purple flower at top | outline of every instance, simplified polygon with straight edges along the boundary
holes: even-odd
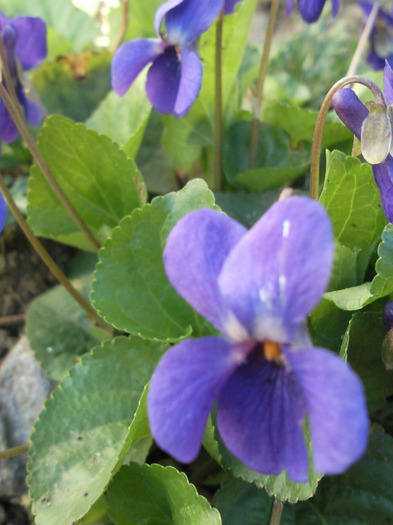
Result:
[[[362,385],[358,377],[342,359],[325,349],[312,348],[305,326],[306,317],[319,301],[329,281],[334,249],[331,224],[321,204],[305,197],[291,197],[274,204],[249,231],[226,215],[207,209],[191,212],[178,222],[169,235],[164,253],[166,274],[177,292],[224,335],[184,340],[170,349],[160,362],[152,378],[148,398],[148,411],[152,435],[160,447],[181,462],[191,462],[198,455],[208,415],[217,399],[217,426],[227,449],[249,467],[266,475],[278,475],[283,469],[294,482],[308,481],[308,457],[303,431],[306,417],[310,425],[314,466],[319,473],[340,474],[362,455],[366,449],[369,424]]]
[[[372,30],[370,36],[370,50],[367,56],[366,61],[372,66],[374,70],[380,70],[384,68],[386,59],[392,64],[393,58],[393,16],[388,13],[379,7],[377,16]],[[376,2],[359,2],[359,5],[363,10],[367,20]]]
[[[158,8],[155,17],[155,28],[159,39],[136,39],[122,45],[115,54],[112,63],[112,87],[120,96],[124,95],[139,74],[148,64],[153,62],[147,74],[146,89],[148,97],[154,108],[165,114],[172,114],[176,117],[182,117],[188,112],[198,95],[201,87],[203,71],[197,48],[198,40],[201,34],[207,30],[224,7],[224,0],[169,0]],[[162,33],[162,25],[165,20],[166,33]],[[228,2],[229,8],[237,2]]]
[[[226,15],[233,14],[235,9],[236,4],[244,0],[225,0],[224,7],[224,14]]]
[[[369,116],[369,111],[350,88],[345,88],[336,93],[333,98],[333,106],[337,114],[344,123],[355,135],[360,141],[362,132],[362,127],[365,120]],[[384,212],[389,221],[393,223],[393,159],[387,147],[386,160],[377,164],[372,165],[374,177],[380,191],[382,204]],[[386,60],[384,71],[384,93],[386,102],[389,106],[393,104],[393,71]],[[390,120],[389,114],[386,119]]]
[[[319,18],[326,2],[326,0],[298,0],[298,7],[302,17],[304,21],[310,24],[316,22]],[[339,10],[340,4],[340,0],[332,0],[332,12],[334,17],[336,16]],[[294,0],[286,0],[286,14],[287,16],[292,12]]]
[[[5,50],[8,65],[15,90],[20,103],[24,110],[26,121],[32,125],[36,125],[42,120],[42,113],[40,107],[34,102],[27,98],[23,84],[23,72],[31,69],[44,59],[47,53],[46,36],[46,27],[44,22],[40,18],[26,17],[18,17],[9,19],[0,12],[0,34]],[[16,139],[19,133],[2,100],[0,100],[0,140],[10,143]]]
[[[0,233],[3,229],[6,221],[7,212],[7,209],[5,201],[1,193],[0,194]]]

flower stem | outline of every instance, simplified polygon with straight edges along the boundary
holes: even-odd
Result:
[[[129,12],[129,0],[123,0],[122,5],[122,19],[120,29],[115,41],[112,47],[112,52],[114,53],[118,48],[121,44],[125,35],[127,29]]]
[[[11,458],[27,453],[29,446],[28,444],[24,445],[23,445],[7,449],[3,451],[0,451],[0,460]]]
[[[28,129],[22,113],[18,98],[17,98],[6,59],[3,44],[0,37],[0,54],[2,73],[3,74],[7,89],[4,86],[0,81],[0,96],[16,126],[28,147],[36,163],[44,175],[48,183],[81,232],[85,235],[87,239],[96,252],[102,246],[95,238],[77,211],[64,193],[61,187],[52,173],[42,155],[38,149],[33,138]]]
[[[327,94],[321,106],[317,119],[314,131],[311,154],[310,185],[310,196],[317,201],[319,197],[319,177],[320,157],[325,120],[333,99],[334,94],[345,87],[352,84],[357,83],[362,84],[372,91],[377,103],[379,103],[386,111],[386,103],[382,92],[378,86],[372,81],[364,77],[354,75],[356,76],[344,77],[334,84]]]
[[[266,32],[263,51],[261,59],[257,85],[252,104],[252,109],[253,117],[251,130],[250,149],[250,165],[251,169],[255,169],[258,144],[258,138],[263,91],[269,60],[271,44],[279,6],[280,0],[272,0],[267,30]]]
[[[353,56],[347,72],[346,76],[350,76],[354,75],[359,64],[361,56],[368,41],[370,36],[370,34],[374,27],[375,22],[379,9],[378,3],[375,3],[371,11],[357,45],[355,52]]]
[[[64,287],[67,291],[78,303],[81,306],[92,323],[111,333],[112,333],[112,328],[100,318],[96,312],[84,297],[73,287],[71,283],[46,250],[41,243],[36,237],[28,225],[24,217],[19,210],[0,173],[0,189],[7,204],[28,240],[42,260],[57,279]]]
[[[270,521],[270,525],[280,525],[283,509],[283,502],[277,499],[275,499],[273,505]]]
[[[215,55],[215,186],[216,192],[222,188],[222,149],[223,119],[222,96],[222,47],[223,25],[224,16],[222,11],[217,19],[216,28]]]

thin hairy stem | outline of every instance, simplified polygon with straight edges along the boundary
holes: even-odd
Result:
[[[64,287],[67,291],[78,303],[81,306],[92,323],[112,333],[112,328],[100,318],[96,312],[89,303],[73,286],[34,234],[28,225],[26,220],[19,210],[0,173],[0,189],[8,206],[28,240],[42,260],[55,277]]]
[[[23,445],[7,449],[3,451],[0,451],[0,460],[11,458],[22,455],[27,453],[29,446],[28,444],[24,445]]]
[[[112,52],[114,53],[122,43],[123,40],[127,29],[128,24],[129,10],[129,0],[123,0],[122,5],[122,16],[121,25],[115,41],[112,47]]]
[[[280,525],[283,509],[283,502],[277,499],[275,499],[273,505],[270,521],[270,525]]]
[[[375,3],[371,11],[357,45],[355,52],[353,56],[349,67],[346,76],[350,76],[354,75],[358,66],[363,52],[368,42],[369,38],[374,26],[375,22],[379,9],[378,3]]]
[[[278,11],[280,0],[272,0],[269,18],[260,65],[257,85],[253,100],[252,106],[253,117],[251,130],[250,149],[250,165],[251,169],[256,169],[256,163],[260,118],[263,95],[263,90],[268,66],[272,39]]]
[[[3,44],[0,37],[0,53],[2,72],[6,85],[6,89],[1,81],[0,84],[0,96],[4,103],[19,132],[23,138],[31,153],[36,163],[42,172],[51,188],[80,230],[85,236],[95,251],[99,250],[101,245],[95,238],[77,211],[64,193],[61,187],[52,173],[42,155],[38,149],[32,136],[29,131],[20,107],[19,101],[16,95],[6,58]]]
[[[319,176],[320,158],[323,134],[324,126],[326,117],[332,102],[333,97],[338,91],[351,84],[358,83],[367,86],[373,94],[377,103],[381,105],[386,111],[386,103],[382,92],[378,86],[373,81],[361,76],[353,76],[349,77],[344,77],[334,84],[327,94],[321,106],[317,119],[314,132],[311,154],[310,185],[310,196],[317,201],[319,197]]]
[[[222,11],[217,19],[216,28],[215,57],[215,189],[219,191],[222,187],[222,139],[223,119],[222,96],[222,44],[223,26],[224,16]]]

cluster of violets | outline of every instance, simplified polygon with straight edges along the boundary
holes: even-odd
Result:
[[[172,114],[178,118],[186,115],[198,96],[202,85],[203,69],[198,50],[199,37],[209,29],[219,14],[229,15],[234,13],[235,5],[243,0],[169,0],[158,8],[155,15],[154,28],[158,38],[135,39],[122,45],[115,54],[112,63],[112,88],[118,95],[123,96],[144,68],[151,63],[146,79],[146,93],[153,107],[163,114]],[[320,16],[326,0],[298,0],[298,6],[303,19],[309,23],[315,22]],[[334,16],[339,8],[339,0],[332,0]],[[287,0],[286,11],[288,15],[293,7],[293,0]]]

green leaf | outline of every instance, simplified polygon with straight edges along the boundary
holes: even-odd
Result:
[[[351,317],[351,313],[340,309],[332,302],[325,299],[322,299],[315,309],[314,309],[309,318],[309,327],[312,338],[315,345],[320,347],[327,348],[339,353],[342,341],[342,337],[346,330]]]
[[[246,193],[242,192],[222,193],[215,193],[216,203],[224,212],[248,228],[251,228],[253,225],[267,210],[278,198],[280,192],[274,191],[270,191],[262,193]]]
[[[378,259],[375,266],[376,274],[371,283],[370,292],[377,298],[384,297],[393,292],[393,225],[388,222],[382,233],[382,240],[378,248]]]
[[[357,281],[357,262],[358,250],[349,248],[336,240],[335,243],[335,252],[333,268],[329,284],[328,290],[337,290],[349,287],[355,286]]]
[[[39,148],[53,174],[69,199],[99,242],[103,243],[121,219],[145,202],[146,194],[142,179],[135,165],[117,145],[108,138],[70,120],[60,116],[52,116],[46,120],[39,136]],[[38,168],[34,166],[32,170],[32,176],[29,182],[28,205],[29,223],[36,234],[91,251],[91,247],[52,191]]]
[[[158,464],[148,465],[141,465],[131,464],[127,466],[123,466],[109,487],[107,498],[110,516],[116,525],[137,525],[143,523],[166,525],[221,525],[220,513],[215,509],[211,508],[207,500],[198,494],[195,487],[188,482],[186,475],[172,467],[164,467]]]
[[[173,159],[176,166],[186,170],[190,170],[194,162],[200,155],[203,147],[214,146],[215,112],[215,91],[214,87],[215,77],[215,52],[216,24],[201,36],[199,48],[204,71],[203,83],[201,91],[197,99],[187,115],[181,119],[170,117],[165,118],[165,131],[163,139],[164,147],[169,156]],[[222,77],[223,95],[222,93],[224,124],[231,122],[240,105],[238,94],[237,78],[248,37],[249,30],[257,0],[245,0],[237,5],[235,14],[225,17],[223,29]]]
[[[277,476],[272,476],[264,475],[247,467],[227,450],[217,432],[216,434],[217,440],[222,459],[222,466],[230,470],[233,475],[251,483],[252,481],[258,487],[263,487],[269,495],[277,498],[282,501],[288,501],[292,503],[310,498],[315,493],[318,483],[322,476],[314,471],[310,460],[309,467],[309,482],[305,483],[295,483],[289,479],[284,470]],[[305,425],[305,437],[308,444],[309,459],[311,460],[311,450],[310,437],[308,425]]]
[[[321,482],[316,495],[312,500],[300,504],[295,507],[296,517],[296,525],[366,525],[387,524],[391,522],[393,513],[393,486],[391,482],[393,475],[393,441],[392,437],[384,433],[380,426],[374,425],[371,430],[369,446],[366,454],[361,460],[345,473],[339,476],[325,477]]]
[[[370,290],[371,286],[371,282],[366,282],[366,283],[348,288],[329,292],[327,292],[322,296],[327,300],[331,301],[339,308],[346,311],[355,311],[361,309],[375,300]]]
[[[204,181],[197,179],[190,182],[179,192],[155,198],[152,202],[123,220],[100,252],[100,259],[95,273],[91,297],[93,304],[102,317],[119,329],[151,339],[177,341],[193,333],[203,335],[212,331],[210,325],[193,310],[175,291],[166,277],[162,255],[166,237],[177,221],[188,212],[202,208],[214,208],[214,197]]]
[[[368,403],[372,409],[380,408],[385,405],[387,397],[393,394],[393,377],[391,373],[386,371],[381,358],[382,343],[386,333],[386,329],[383,323],[382,315],[370,312],[360,312],[354,314],[348,326],[341,350],[341,354],[346,354],[348,361],[361,378],[364,385]]]
[[[98,106],[111,89],[110,76],[110,65],[111,55],[107,52],[96,53],[86,52],[79,55],[73,55],[61,56],[52,62],[44,64],[34,75],[32,80],[33,84],[45,106],[48,113],[58,113],[80,122],[86,120]]]
[[[46,403],[31,437],[28,468],[28,479],[36,525],[69,525],[83,516],[100,496],[128,452],[130,444],[128,437],[131,431],[130,427],[145,385],[149,380],[165,348],[161,345],[135,338],[119,337],[93,349],[92,353],[83,357],[81,363],[72,369]]]
[[[308,151],[296,152],[289,152],[289,136],[278,128],[264,124],[260,124],[257,163],[259,168],[255,170],[249,170],[249,160],[251,125],[251,119],[235,122],[228,130],[223,159],[225,175],[232,184],[245,187],[249,191],[261,192],[270,189],[279,188],[292,181],[307,170],[310,162]]]
[[[297,106],[287,104],[275,101],[270,101],[263,106],[261,121],[281,129],[287,133],[291,138],[292,147],[297,148],[300,142],[311,142],[318,114],[318,112],[313,110],[301,108]],[[352,132],[341,123],[336,117],[329,115],[325,124],[322,145],[323,149],[332,145],[352,138]]]
[[[39,297],[30,303],[27,311],[26,330],[30,345],[34,352],[37,359],[40,363],[48,376],[58,381],[62,379],[68,370],[80,361],[80,357],[109,336],[90,322],[81,306],[73,299],[63,287],[59,285]],[[80,279],[73,279],[72,284],[83,296],[88,297],[92,276],[88,275]]]
[[[224,525],[261,525],[269,523],[274,499],[268,495],[266,491],[257,487],[255,484],[246,482],[227,473],[222,480],[221,487],[216,493],[214,499],[214,503],[220,512],[222,519]],[[280,523],[282,525],[295,525],[294,518],[293,508],[285,504]]]
[[[140,146],[150,113],[151,107],[145,93],[145,89],[146,75],[141,74],[135,81],[124,97],[120,97],[113,91],[109,93],[92,115],[86,122],[86,126],[106,135],[121,145],[130,158],[134,158]]]

